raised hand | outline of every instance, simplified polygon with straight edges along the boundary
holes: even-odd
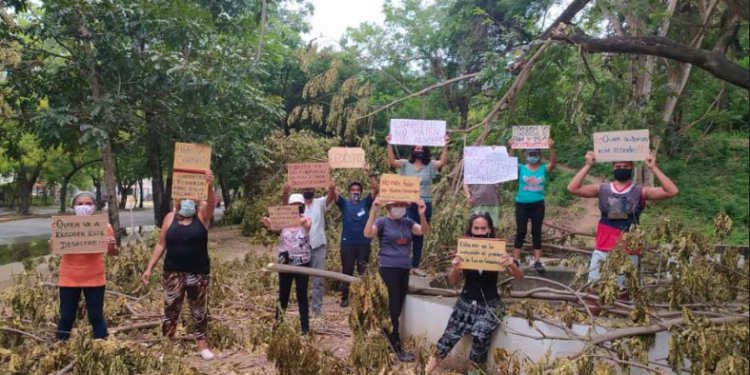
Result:
[[[264,218],[261,218],[261,222],[266,228],[271,229],[272,226],[270,218],[266,217],[262,217]]]
[[[371,173],[371,168],[369,164],[370,163],[365,163],[363,168],[367,175],[369,176]]]
[[[420,216],[421,215],[425,215],[426,213],[426,204],[423,200],[419,199],[421,200],[417,203]]]
[[[291,192],[291,185],[288,183],[284,183],[283,188],[283,192],[287,194],[290,192]]]
[[[645,161],[648,168],[650,169],[654,169],[656,166],[656,156],[654,152],[652,150],[651,152]]]
[[[501,258],[501,262],[500,263],[503,268],[510,268],[510,267],[515,265],[514,261],[513,263],[513,258],[507,255],[506,255]]]
[[[210,186],[214,181],[214,176],[211,170],[207,170],[205,175],[206,179]]]
[[[452,261],[452,266],[454,270],[461,271],[462,269],[462,264],[461,259],[459,255],[455,255]]]
[[[553,149],[555,145],[555,141],[551,138],[549,138],[548,143],[548,147],[551,149]]]
[[[445,146],[448,146],[450,141],[450,136],[446,134],[445,139]]]
[[[377,197],[373,202],[372,207],[372,212],[378,212],[381,208],[383,203],[381,199],[381,198]]]
[[[387,144],[390,145],[392,137],[391,138],[391,134],[388,134],[385,139]]]
[[[586,164],[591,167],[592,167],[595,165],[596,161],[596,155],[593,151],[589,151],[586,155]]]

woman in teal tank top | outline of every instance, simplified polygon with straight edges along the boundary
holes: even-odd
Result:
[[[541,262],[542,252],[542,228],[546,211],[545,200],[546,188],[549,175],[556,166],[556,154],[554,148],[554,141],[550,138],[549,142],[550,162],[543,165],[541,150],[537,149],[529,149],[525,151],[527,163],[519,166],[519,190],[516,197],[516,217],[517,231],[514,246],[513,255],[515,259],[521,259],[521,254],[528,229],[528,221],[532,222],[532,238],[534,253],[534,268],[541,274],[547,271]],[[513,156],[513,142],[509,141],[509,154]]]

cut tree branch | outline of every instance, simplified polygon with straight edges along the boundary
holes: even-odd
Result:
[[[576,30],[571,33],[552,32],[551,39],[565,42],[579,47],[583,50],[590,53],[607,53],[644,55],[661,57],[693,65],[706,71],[720,79],[750,91],[750,71],[732,62],[720,54],[676,43],[670,39],[659,37],[613,37],[602,39],[593,38],[569,26],[564,27],[565,31]]]

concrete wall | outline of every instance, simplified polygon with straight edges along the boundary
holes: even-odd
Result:
[[[402,316],[402,334],[406,337],[425,338],[428,345],[435,345],[444,332],[452,312],[455,299],[451,298],[439,298],[408,295],[406,302],[404,312]],[[528,320],[512,317],[506,317],[493,338],[493,348],[505,348],[512,352],[517,351],[524,352],[532,361],[539,361],[548,350],[555,356],[563,356],[578,352],[584,347],[580,341],[538,340],[513,334],[514,332],[532,336],[539,337],[539,333],[528,325]],[[455,371],[466,371],[471,345],[471,337],[468,336],[462,339],[443,364],[443,368]],[[668,345],[670,334],[666,332],[657,335],[655,345],[650,354],[650,360],[666,365],[665,359],[668,355]],[[565,332],[557,328],[541,322],[536,322],[536,327],[549,336],[567,336]],[[572,330],[578,334],[584,335],[589,331],[589,326],[575,324]],[[630,374],[635,375],[648,375],[647,371],[640,369],[631,369]],[[674,374],[668,368],[664,367],[657,368],[667,374]],[[490,354],[489,363],[491,367],[495,364]],[[604,332],[600,327],[599,331]]]

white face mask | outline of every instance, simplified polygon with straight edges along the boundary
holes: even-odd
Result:
[[[76,216],[89,216],[94,214],[96,206],[92,205],[78,205],[74,207],[75,213],[76,211]]]
[[[400,219],[404,217],[406,215],[407,209],[406,207],[395,207],[391,208],[391,213],[392,217],[396,219]]]

